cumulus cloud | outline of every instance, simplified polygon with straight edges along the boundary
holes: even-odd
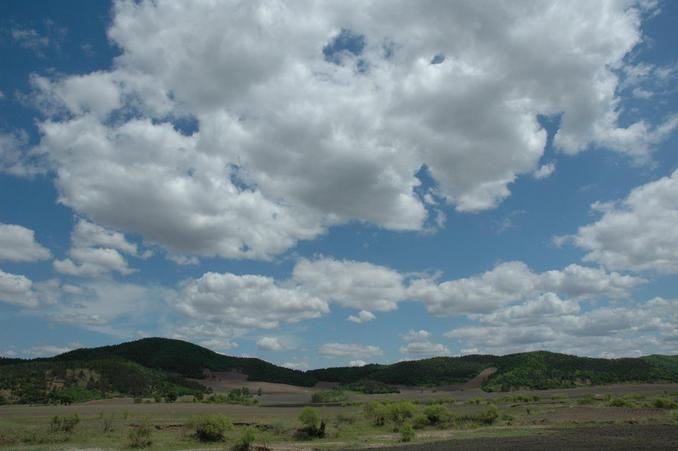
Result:
[[[610,305],[584,311],[576,301],[563,301],[553,295],[545,295],[520,305],[504,308],[490,314],[475,316],[479,323],[457,328],[446,333],[446,337],[459,339],[465,346],[473,347],[477,352],[490,353],[505,353],[544,349],[582,355],[598,355],[608,357],[631,356],[654,353],[672,353],[678,339],[678,300],[655,298],[650,301],[623,306]]]
[[[50,259],[52,255],[50,251],[35,241],[34,231],[23,226],[0,223],[0,260],[4,260],[18,262],[32,262]]]
[[[63,260],[54,260],[53,265],[55,270],[61,273],[75,276],[92,277],[106,275],[114,271],[124,275],[132,274],[135,270],[129,267],[123,253],[133,256],[138,256],[136,244],[127,241],[123,234],[105,228],[85,220],[79,219],[71,235],[72,246],[68,253],[69,257]]]
[[[388,311],[396,308],[398,302],[404,299],[403,276],[399,273],[389,268],[368,263],[346,260],[335,260],[331,258],[322,258],[314,260],[301,259],[295,266],[293,272],[293,278],[295,282],[301,285],[303,289],[316,296],[325,298],[344,307],[355,308],[370,311]],[[370,316],[363,314],[364,319]]]
[[[580,228],[574,236],[569,238],[575,245],[589,251],[584,260],[597,262],[609,268],[636,271],[656,271],[662,273],[678,273],[678,196],[678,170],[669,175],[636,188],[622,202],[594,205],[603,214],[598,221]]]
[[[258,339],[256,343],[257,347],[264,350],[271,351],[280,351],[285,349],[285,347],[281,341],[278,337],[271,337],[265,336]]]
[[[422,184],[416,174],[425,166],[438,185],[440,196],[459,211],[477,211],[494,207],[510,194],[509,185],[523,174],[546,174],[548,166],[537,169],[547,137],[536,117],[563,113],[555,145],[570,154],[601,145],[642,158],[677,125],[673,118],[658,125],[640,121],[623,128],[619,123],[620,99],[617,94],[625,56],[642,40],[640,11],[622,2],[566,2],[543,7],[542,3],[500,3],[491,9],[481,4],[388,2],[354,5],[328,3],[311,8],[302,3],[273,4],[252,2],[237,8],[200,4],[117,1],[108,35],[121,50],[111,70],[69,76],[33,77],[34,101],[49,118],[40,123],[41,149],[55,174],[61,202],[106,227],[144,236],[178,254],[240,258],[270,259],[303,240],[313,239],[333,225],[356,220],[395,230],[424,230],[433,210],[414,190]],[[187,119],[196,125],[183,132],[171,125],[175,119]],[[345,35],[353,36],[360,45],[346,47]]]
[[[329,312],[328,303],[296,287],[285,287],[268,277],[253,275],[238,275],[227,273],[221,274],[209,272],[197,279],[190,279],[183,282],[175,305],[179,312],[193,319],[244,328],[274,328],[281,322],[295,322],[318,317]]]
[[[400,352],[410,358],[417,359],[451,355],[450,354],[450,350],[443,344],[432,342],[430,332],[423,330],[416,331],[412,329],[400,337],[407,342],[405,345],[400,348]]]
[[[75,276],[90,277],[105,275],[113,271],[119,272],[120,274],[127,275],[135,271],[128,266],[126,259],[119,252],[114,249],[98,248],[72,248],[69,252],[70,257],[63,260],[54,260],[53,265],[55,270],[61,273]]]
[[[359,315],[349,315],[348,320],[355,323],[360,324],[374,320],[377,317],[372,313],[368,311],[362,310],[357,314]]]
[[[555,171],[556,168],[554,163],[549,163],[541,166],[531,174],[534,178],[539,180],[547,178],[551,176]]]
[[[413,280],[407,290],[411,298],[420,300],[426,304],[429,312],[441,315],[488,313],[500,307],[528,299],[543,293],[554,293],[577,299],[584,298],[609,297],[615,298],[628,296],[633,288],[640,284],[645,283],[645,279],[613,272],[609,273],[601,269],[572,264],[561,270],[554,270],[536,274],[523,262],[514,261],[500,264],[491,270],[479,275],[448,281],[440,282],[430,279],[421,279]]]
[[[12,304],[27,307],[36,307],[38,304],[38,300],[33,289],[33,284],[31,280],[24,276],[7,273],[0,269],[0,300]]]
[[[335,343],[328,343],[321,345],[318,349],[319,354],[325,357],[352,357],[356,359],[370,359],[368,358],[379,356],[383,354],[382,350],[379,347],[371,345],[353,344],[339,343],[333,342]]]

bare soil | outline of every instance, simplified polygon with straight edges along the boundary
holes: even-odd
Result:
[[[556,429],[547,429],[539,434],[517,437],[504,437],[461,439],[432,443],[379,448],[382,451],[446,451],[451,449],[458,450],[505,450],[509,449],[518,450],[579,450],[583,449],[612,450],[676,450],[678,443],[678,426],[665,424],[651,425],[612,425]]]

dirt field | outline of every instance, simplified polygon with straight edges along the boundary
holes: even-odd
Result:
[[[627,425],[611,425],[561,429],[551,429],[539,434],[517,437],[463,439],[423,444],[380,448],[381,451],[413,451],[482,450],[569,450],[593,449],[602,450],[676,450],[678,445],[678,425],[635,425],[631,427]]]
[[[327,437],[321,440],[299,441],[294,439],[294,433],[300,426],[298,418],[304,406],[310,404],[311,394],[322,387],[308,389],[275,384],[265,391],[262,384],[225,378],[214,378],[214,384],[256,387],[261,384],[263,393],[257,405],[207,404],[185,398],[176,403],[136,402],[130,398],[110,399],[66,406],[48,405],[33,406],[19,405],[0,406],[0,448],[22,450],[127,449],[129,432],[145,421],[153,427],[153,449],[172,450],[203,449],[228,449],[249,425],[256,428],[257,442],[277,451],[321,449],[359,449],[379,447],[385,450],[502,449],[674,449],[678,441],[678,408],[656,408],[655,401],[659,398],[678,403],[678,384],[617,385],[553,390],[486,393],[477,388],[455,390],[401,388],[398,394],[369,395],[350,393],[348,401],[342,405],[314,406],[327,425]],[[398,428],[389,423],[379,427],[363,414],[364,403],[376,400],[399,401],[414,401],[417,415],[421,416],[429,403],[440,403],[449,414],[458,418],[480,414],[494,408],[499,415],[489,424],[448,423],[441,427],[431,426],[417,427],[414,443],[403,446]],[[230,417],[235,426],[224,442],[212,445],[200,443],[195,437],[192,419],[206,414],[222,414]],[[49,432],[52,417],[79,414],[80,421],[74,433],[66,435]],[[107,420],[113,423],[108,433],[103,428]],[[612,407],[614,400],[623,400],[622,407]]]

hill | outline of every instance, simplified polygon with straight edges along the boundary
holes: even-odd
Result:
[[[110,356],[106,358],[75,360],[39,359],[16,362],[1,366],[0,372],[0,403],[12,402],[21,403],[68,403],[121,395],[132,396],[160,396],[204,393],[206,388],[197,383],[166,372],[150,369],[128,360]]]
[[[578,385],[635,382],[643,383],[678,382],[678,356],[653,355],[639,358],[606,359],[582,357],[541,351],[498,356],[488,355],[470,355],[458,357],[441,357],[383,365],[372,364],[361,367],[345,367],[318,369],[304,372],[281,367],[259,359],[225,356],[186,341],[161,338],[148,338],[116,345],[71,351],[51,358],[29,360],[0,358],[0,402],[69,402],[113,396],[159,396],[203,393],[208,390],[194,379],[202,379],[205,368],[212,371],[236,371],[246,375],[248,380],[304,386],[312,386],[318,382],[336,382],[354,389],[376,392],[387,392],[391,385],[432,386],[464,384],[488,368],[496,368],[495,372],[481,383],[485,391],[506,391],[521,388],[540,389],[573,387]]]
[[[83,360],[105,358],[111,356],[117,356],[147,367],[178,374],[184,377],[199,379],[203,377],[203,370],[208,369],[214,371],[236,371],[246,374],[251,381],[261,381],[303,386],[313,386],[317,380],[301,371],[284,368],[256,358],[250,358],[226,356],[194,344],[180,340],[161,338],[146,338],[139,340],[115,345],[89,349],[80,349],[56,356],[54,360]]]
[[[652,356],[637,358],[608,359],[581,357],[543,351],[536,351],[502,356],[482,355],[470,355],[459,357],[441,357],[415,361],[409,361],[388,365],[368,365],[358,368],[349,368],[343,367],[314,370],[307,372],[319,380],[347,384],[368,380],[390,384],[415,385],[437,385],[458,384],[466,382],[477,375],[485,368],[493,367],[497,370],[483,382],[482,388],[487,391],[511,390],[521,388],[541,389],[556,388],[565,388],[588,384],[594,385],[633,382],[647,383],[668,382],[678,382],[678,356]]]

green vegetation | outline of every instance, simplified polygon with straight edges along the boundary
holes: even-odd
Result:
[[[608,406],[611,407],[635,407],[635,404],[629,400],[624,398],[613,398],[608,402]]]
[[[461,384],[478,375],[483,369],[492,366],[497,357],[474,355],[476,356],[448,357],[438,357],[424,360],[400,362],[389,365],[379,365],[373,364],[360,367],[346,367],[322,369],[306,372],[318,381],[337,382],[347,385],[358,382],[368,380],[385,384],[420,385]]]
[[[29,361],[2,366],[0,373],[0,390],[9,390],[12,402],[24,404],[50,403],[57,404],[66,404],[119,395],[150,396],[156,393],[194,394],[204,392],[205,388],[201,385],[161,371],[153,370],[123,359],[113,357],[106,360],[78,361],[65,361],[49,359]]]
[[[400,393],[400,390],[397,388],[379,381],[369,380],[363,380],[351,383],[343,385],[342,388],[348,390],[365,394],[377,394]]]
[[[400,427],[401,441],[404,442],[409,442],[413,440],[416,436],[416,432],[411,423],[407,422],[407,423],[403,424],[401,428]]]
[[[220,394],[214,394],[204,398],[202,402],[220,404],[228,404],[251,405],[256,404],[258,401],[253,396],[247,387],[241,387],[243,388],[234,389],[229,392],[228,395]]]
[[[636,358],[606,359],[581,357],[540,351],[527,353],[514,354],[496,358],[494,365],[498,370],[483,383],[483,389],[487,391],[507,391],[519,388],[542,389],[572,387],[585,384],[597,385],[630,382],[647,382],[678,381],[678,371],[667,362],[678,362],[678,356],[651,356],[651,358]]]
[[[540,351],[502,356],[470,355],[459,357],[442,357],[384,365],[319,369],[304,372],[276,366],[258,359],[225,356],[184,341],[159,338],[149,338],[118,345],[76,350],[48,359],[27,360],[0,358],[0,404],[15,403],[37,404],[41,403],[64,404],[116,396],[151,397],[157,401],[174,402],[181,395],[192,395],[199,401],[208,391],[203,385],[185,378],[210,377],[211,371],[236,371],[247,375],[249,380],[312,386],[318,381],[341,383],[341,389],[314,394],[313,403],[344,402],[347,395],[341,390],[351,390],[369,394],[398,392],[394,384],[413,386],[433,386],[465,383],[487,368],[496,368],[496,372],[483,381],[482,388],[487,391],[510,391],[522,388],[527,389],[567,388],[577,386],[632,382],[645,383],[678,382],[678,356],[653,355],[639,358],[595,359]],[[226,395],[212,395],[205,402],[237,404],[251,404],[256,402],[251,393],[242,390]],[[516,398],[513,402],[529,402]]]
[[[65,416],[54,416],[51,421],[50,426],[50,432],[64,432],[69,433],[73,431],[76,425],[80,422],[80,417],[76,414]]]
[[[223,441],[225,433],[233,428],[230,418],[224,415],[218,414],[213,415],[209,415],[197,418],[194,422],[195,424],[195,434],[198,439],[203,442],[210,442]]]
[[[297,431],[296,436],[298,439],[317,438],[324,438],[326,425],[321,419],[317,410],[309,407],[305,407],[299,416],[299,420],[302,424],[303,427]]]
[[[233,451],[249,451],[256,439],[255,428],[247,427],[242,434],[235,445],[230,449]]]
[[[152,432],[151,427],[146,418],[142,423],[138,425],[129,432],[128,437],[128,443],[131,448],[146,448],[151,446],[153,442],[152,439]]]
[[[343,390],[339,389],[332,389],[328,390],[325,390],[313,393],[312,397],[311,399],[313,403],[333,403],[342,402],[348,400],[348,396]]]
[[[311,386],[317,381],[313,377],[301,371],[280,367],[256,358],[247,358],[226,356],[194,344],[180,340],[161,338],[147,338],[139,340],[118,345],[76,350],[61,355],[54,358],[61,360],[86,360],[106,358],[112,356],[117,356],[148,368],[152,368],[178,374],[184,377],[200,379],[204,377],[203,371],[207,369],[213,371],[238,371],[248,375],[248,380],[281,383],[303,386]]]
[[[660,397],[662,398],[657,398],[652,402],[653,407],[663,409],[674,409],[678,408],[678,403],[670,398],[668,397]]]

